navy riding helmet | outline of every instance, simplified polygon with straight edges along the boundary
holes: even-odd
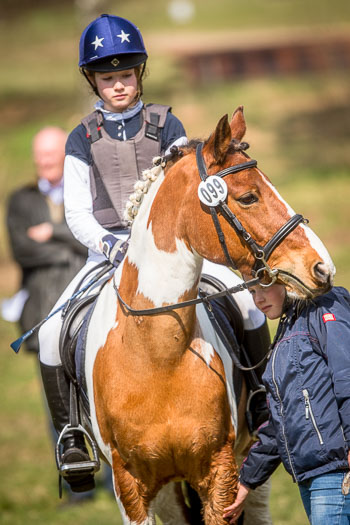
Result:
[[[103,14],[88,25],[83,32],[80,39],[79,50],[79,67],[86,70],[100,72],[120,71],[133,68],[146,62],[148,56],[144,44],[142,36],[138,28],[128,20],[117,16]]]

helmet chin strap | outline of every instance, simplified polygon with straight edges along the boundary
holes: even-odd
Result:
[[[92,88],[95,94],[99,97],[101,97],[100,96],[95,85],[92,83],[89,77],[86,72],[85,68],[80,68],[80,71],[83,75]]]

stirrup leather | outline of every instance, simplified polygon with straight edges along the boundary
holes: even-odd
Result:
[[[100,469],[100,462],[96,443],[85,429],[79,424],[76,426],[72,426],[71,424],[67,424],[63,429],[59,436],[55,449],[56,462],[59,473],[63,478],[67,478],[75,474],[93,474]],[[80,432],[85,435],[92,450],[93,458],[87,461],[83,461],[70,463],[64,463],[60,449],[60,444],[66,433],[71,431]]]

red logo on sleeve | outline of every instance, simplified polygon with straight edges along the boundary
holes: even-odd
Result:
[[[334,315],[335,314],[329,313],[326,313],[325,315],[324,313],[322,317],[324,322],[325,323],[329,321],[335,321],[336,319]]]

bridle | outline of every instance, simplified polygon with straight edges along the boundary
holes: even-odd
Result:
[[[272,237],[263,247],[257,243],[224,201],[221,201],[214,206],[208,206],[210,211],[215,228],[229,267],[237,269],[229,253],[225,239],[218,217],[217,209],[223,217],[235,231],[238,236],[248,245],[252,252],[255,259],[255,263],[252,270],[252,275],[258,277],[262,272],[266,272],[271,280],[268,284],[258,283],[262,286],[271,286],[276,280],[280,270],[276,269],[271,269],[267,262],[271,254],[276,248],[299,224],[309,222],[302,215],[296,214],[289,219]],[[244,162],[224,169],[214,174],[218,177],[223,178],[228,174],[237,173],[246,169],[257,167],[257,161],[252,159]],[[197,166],[201,180],[206,182],[208,175],[202,152],[204,143],[202,142],[196,146],[196,156]]]
[[[223,200],[215,206],[209,206],[210,211],[218,237],[230,268],[237,269],[228,251],[224,235],[218,217],[217,208],[239,237],[250,247],[256,260],[252,272],[253,278],[223,291],[174,304],[159,307],[143,309],[134,309],[127,304],[120,295],[119,290],[113,277],[113,286],[120,302],[129,313],[134,316],[150,316],[164,313],[205,302],[210,309],[210,301],[225,295],[239,292],[256,285],[267,287],[272,285],[277,279],[278,274],[282,273],[287,277],[296,282],[307,290],[306,286],[297,278],[287,272],[280,269],[271,269],[267,261],[273,251],[299,224],[308,222],[302,215],[297,214],[290,218],[273,236],[264,246],[259,245],[246,230],[236,216]],[[236,173],[257,166],[257,161],[252,159],[247,161],[224,169],[214,175],[222,178],[229,174]],[[196,159],[200,177],[204,182],[209,177],[207,171],[202,154],[203,143],[199,143],[196,148]],[[174,147],[169,155],[157,159],[156,163],[165,166],[167,161],[176,156],[178,150]],[[268,284],[262,283],[260,273],[266,271],[271,280]]]

